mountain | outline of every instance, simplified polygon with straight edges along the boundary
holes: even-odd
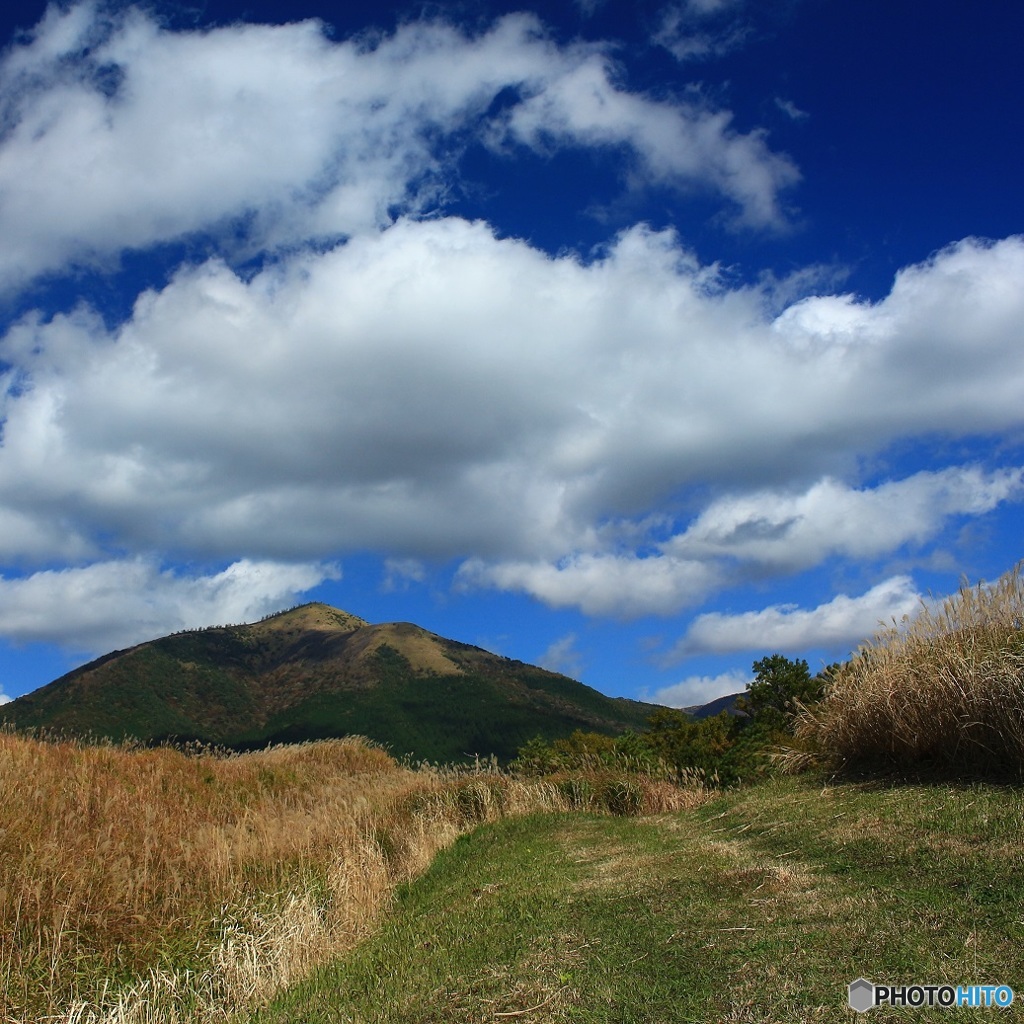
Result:
[[[742,715],[746,714],[735,707],[737,699],[744,696],[742,691],[717,698],[703,705],[690,706],[682,709],[694,719],[701,719],[717,715],[724,711],[734,715]]]
[[[181,632],[108,654],[0,708],[0,720],[13,726],[120,739],[134,737],[145,742],[192,739],[239,749],[352,734],[365,735],[413,758],[455,762],[477,754],[510,759],[526,740],[538,735],[550,740],[580,729],[611,734],[642,728],[657,706],[605,695],[570,678],[436,635],[410,623],[373,624],[322,603],[311,603],[250,624]]]

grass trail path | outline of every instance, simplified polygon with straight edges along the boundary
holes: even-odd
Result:
[[[788,780],[720,796],[695,811],[638,819],[572,814],[510,820],[482,828],[442,853],[427,873],[400,891],[393,911],[377,935],[254,1018],[258,1024],[539,1022],[740,1022],[756,1024],[854,1020],[846,1002],[846,985],[861,974],[879,983],[1008,983],[1021,995],[1010,1011],[875,1009],[864,1021],[967,1020],[1024,1020],[1024,793],[999,787],[835,786]]]

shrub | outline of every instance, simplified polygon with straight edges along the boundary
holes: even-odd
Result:
[[[722,764],[722,759],[734,744],[740,725],[736,717],[725,712],[713,717],[694,719],[683,711],[665,708],[656,712],[649,719],[650,730],[646,738],[652,749],[666,762],[677,770],[698,769],[709,774],[718,772]]]
[[[570,736],[549,742],[538,736],[524,744],[510,767],[516,773],[529,776],[545,776],[567,771],[592,771],[605,769],[659,775],[664,775],[665,766],[648,741],[648,737],[629,732],[613,738],[603,734],[576,730]]]

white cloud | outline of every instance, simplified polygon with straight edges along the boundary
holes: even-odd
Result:
[[[791,162],[771,152],[760,134],[733,130],[728,113],[657,101],[619,87],[607,60],[594,45],[552,43],[532,15],[509,15],[475,38],[441,22],[414,22],[380,38],[331,42],[315,20],[288,25],[236,25],[191,32],[166,31],[137,6],[109,15],[87,2],[62,11],[53,6],[29,43],[13,47],[0,63],[0,289],[61,268],[69,261],[110,261],[126,248],[141,248],[198,232],[214,232],[227,249],[287,245],[374,230],[391,221],[394,209],[417,211],[437,205],[465,145],[474,138],[494,143],[506,132],[525,145],[632,146],[645,172],[664,183],[706,184],[740,206],[740,219],[761,225],[779,222],[777,192],[796,180]],[[487,118],[488,105],[502,92],[518,95],[509,120]]]
[[[114,333],[84,311],[45,323],[30,317],[0,341],[0,357],[16,367],[21,385],[3,395],[4,444],[0,452],[0,504],[30,510],[45,525],[59,512],[65,522],[114,526],[125,541],[143,546],[170,541],[224,558],[241,549],[265,557],[309,557],[342,546],[371,544],[411,558],[430,553],[559,554],[582,536],[574,502],[594,503],[588,492],[620,440],[603,407],[619,401],[614,375],[631,317],[653,318],[650,357],[658,364],[671,353],[672,313],[710,320],[702,298],[705,276],[664,237],[635,231],[588,268],[569,257],[552,259],[520,242],[495,239],[486,226],[445,219],[426,223],[402,222],[375,238],[359,239],[324,255],[298,257],[244,282],[218,262],[183,272],[164,292],[143,295],[131,320]],[[636,366],[643,377],[661,372],[643,356]]]
[[[465,559],[459,582],[526,592],[551,605],[606,615],[668,614],[696,604],[747,569],[800,570],[833,555],[859,559],[929,542],[952,516],[978,516],[1022,495],[1022,470],[953,466],[862,490],[847,481],[857,461],[896,442],[1017,432],[1023,425],[1024,364],[1018,327],[1024,320],[1024,239],[966,240],[899,274],[889,295],[875,304],[829,293],[789,301],[777,282],[733,290],[667,233],[635,226],[588,263],[570,252],[555,257],[483,225],[452,218],[387,220],[394,202],[418,209],[417,184],[445,171],[432,139],[466,132],[493,145],[627,145],[647,177],[701,180],[736,200],[751,220],[777,218],[778,191],[790,172],[759,135],[737,135],[726,115],[626,92],[599,46],[557,46],[530,16],[509,16],[475,38],[442,24],[413,23],[375,41],[330,42],[314,22],[169,33],[136,8],[110,20],[88,5],[50,12],[30,44],[9,50],[0,63],[5,110],[0,126],[0,233],[14,276],[204,228],[259,210],[246,245],[306,240],[319,234],[355,233],[333,248],[293,251],[244,280],[221,260],[182,269],[165,289],[141,294],[128,321],[113,329],[86,306],[51,319],[29,313],[0,340],[0,558],[22,568],[100,562],[166,549],[200,560],[317,561],[368,546],[396,560]],[[504,114],[483,123],[490,100],[511,86]],[[121,67],[110,88],[96,83],[100,67]]]
[[[1024,499],[1024,467],[988,472],[975,466],[950,468],[939,472],[920,472],[902,480],[886,482],[874,488],[855,489],[827,476],[802,492],[757,491],[712,502],[686,531],[665,545],[676,556],[693,558],[728,557],[767,567],[792,571],[814,566],[834,553],[853,558],[868,558],[892,552],[908,543],[921,545],[930,540],[951,516],[980,516],[1004,502]]]
[[[464,586],[489,586],[504,590],[525,592],[554,608],[574,606],[591,615],[607,615],[628,618],[651,614],[668,614],[699,603],[720,580],[714,565],[662,557],[639,558],[634,555],[579,554],[555,564],[543,562],[503,562],[489,566],[478,560],[463,563],[456,578]]]
[[[800,180],[796,166],[786,157],[771,152],[761,131],[742,135],[731,127],[731,114],[694,105],[662,103],[615,88],[606,59],[596,54],[513,108],[507,117],[507,130],[514,139],[540,149],[551,140],[568,141],[592,147],[629,146],[642,162],[643,178],[666,184],[702,184],[713,187],[740,206],[737,222],[746,226],[781,228],[787,219],[779,204],[779,193]]]
[[[86,305],[57,317],[30,311],[0,339],[0,564],[27,575],[0,578],[0,634],[100,649],[184,626],[254,617],[332,574],[327,561],[356,548],[385,554],[385,588],[424,581],[427,561],[459,559],[458,585],[504,588],[595,615],[672,614],[751,574],[802,571],[828,558],[875,559],[906,546],[925,548],[956,517],[979,517],[1024,495],[1024,470],[995,447],[987,466],[949,465],[868,488],[855,485],[855,467],[889,446],[1023,434],[1024,238],[962,241],[899,273],[888,296],[876,303],[837,293],[824,268],[798,268],[788,279],[735,288],[717,266],[702,266],[673,233],[633,226],[596,255],[550,254],[487,225],[439,215],[468,148],[485,144],[499,158],[572,147],[615,154],[628,184],[712,191],[746,226],[780,228],[797,168],[758,131],[740,132],[727,109],[629,90],[607,44],[558,44],[532,15],[509,15],[474,36],[442,22],[412,22],[390,34],[333,42],[317,22],[170,32],[139,7],[88,3],[51,7],[31,37],[0,57],[0,292],[86,263],[109,270],[126,252],[197,234],[222,258],[181,268],[165,288],[140,295],[126,322],[112,327]],[[677,651],[755,648],[854,643],[917,595],[902,576],[858,598],[842,597],[811,611],[788,607],[697,620]],[[667,8],[659,40],[681,59],[714,55],[743,42],[742,0],[685,0]],[[157,552],[232,568],[209,577],[164,571]],[[231,264],[251,255],[262,271],[240,275]]]
[[[953,466],[861,491],[841,481],[856,460],[897,441],[1019,431],[1024,424],[1024,360],[1018,338],[1024,315],[1024,241],[964,242],[899,275],[890,296],[875,305],[829,296],[801,300],[768,322],[759,290],[729,291],[668,234],[632,229],[589,265],[570,255],[551,257],[516,239],[498,239],[488,227],[451,218],[398,224],[323,253],[294,255],[244,281],[219,261],[181,271],[167,288],[141,296],[130,320],[112,331],[86,309],[47,320],[29,315],[0,340],[0,359],[10,366],[0,398],[0,520],[12,524],[6,554],[40,566],[67,557],[97,560],[111,537],[120,553],[170,548],[199,559],[318,560],[366,546],[398,558],[469,558],[460,581],[527,592],[554,606],[627,616],[691,607],[730,578],[722,560],[794,569],[834,554],[860,558],[929,540],[951,516],[978,515],[1021,496],[1021,470]],[[675,534],[661,503],[711,490],[689,527]]]
[[[31,501],[25,510],[9,507],[0,507],[0,559],[5,563],[15,563],[23,560],[30,563],[54,559],[77,561],[94,557],[99,553],[95,545],[80,534],[77,529],[63,518],[59,509],[53,509],[45,521],[32,512]]]
[[[339,571],[331,566],[239,560],[215,575],[188,575],[160,568],[149,559],[136,559],[102,562],[78,568],[42,571],[22,578],[0,580],[0,634],[15,642],[55,642],[78,651],[97,653],[128,646],[182,629],[253,621],[295,601],[296,597],[327,579],[339,578]]]
[[[12,698],[1,691],[0,692],[0,705],[12,702]]]
[[[692,676],[672,685],[658,689],[650,699],[655,703],[676,708],[686,708],[705,704],[720,697],[744,691],[752,678],[749,672],[733,670],[713,676]]]
[[[906,544],[925,546],[953,516],[982,516],[1002,503],[1024,498],[1024,467],[987,473],[975,465],[919,474],[868,489],[853,489],[827,476],[803,492],[757,491],[712,502],[684,532],[660,542],[644,558],[633,554],[581,553],[552,562],[466,562],[458,575],[463,585],[487,586],[528,593],[554,607],[576,606],[589,614],[628,617],[650,614],[668,615],[702,602],[711,592],[751,575],[763,578],[765,572],[795,572],[816,566],[833,555],[863,560],[893,553]]]
[[[694,654],[713,653],[719,654],[753,650],[783,652],[798,652],[813,648],[850,651],[877,634],[880,625],[916,614],[922,606],[922,596],[916,592],[909,576],[897,576],[884,581],[857,598],[842,594],[810,611],[792,605],[774,606],[758,611],[729,615],[718,613],[709,613],[697,616],[672,652],[669,659],[680,659]]]
[[[538,665],[550,671],[560,673],[579,680],[583,673],[583,656],[576,646],[579,637],[574,633],[570,633],[552,642],[537,660]]]

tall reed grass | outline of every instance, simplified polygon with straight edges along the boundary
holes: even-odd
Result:
[[[484,765],[468,771],[402,767],[379,748],[352,738],[235,755],[37,740],[2,732],[0,749],[0,1019],[75,1024],[225,1021],[240,1010],[258,1004],[365,935],[399,883],[424,870],[438,850],[478,823],[507,815],[585,807],[624,813],[658,812],[692,805],[703,798],[698,787],[682,788],[657,779],[594,777],[579,786],[513,777]]]
[[[795,732],[833,763],[1017,777],[1024,773],[1024,584],[1020,564],[991,585],[966,586],[936,606],[924,606],[917,616],[882,630],[833,676],[822,703],[802,713]]]

